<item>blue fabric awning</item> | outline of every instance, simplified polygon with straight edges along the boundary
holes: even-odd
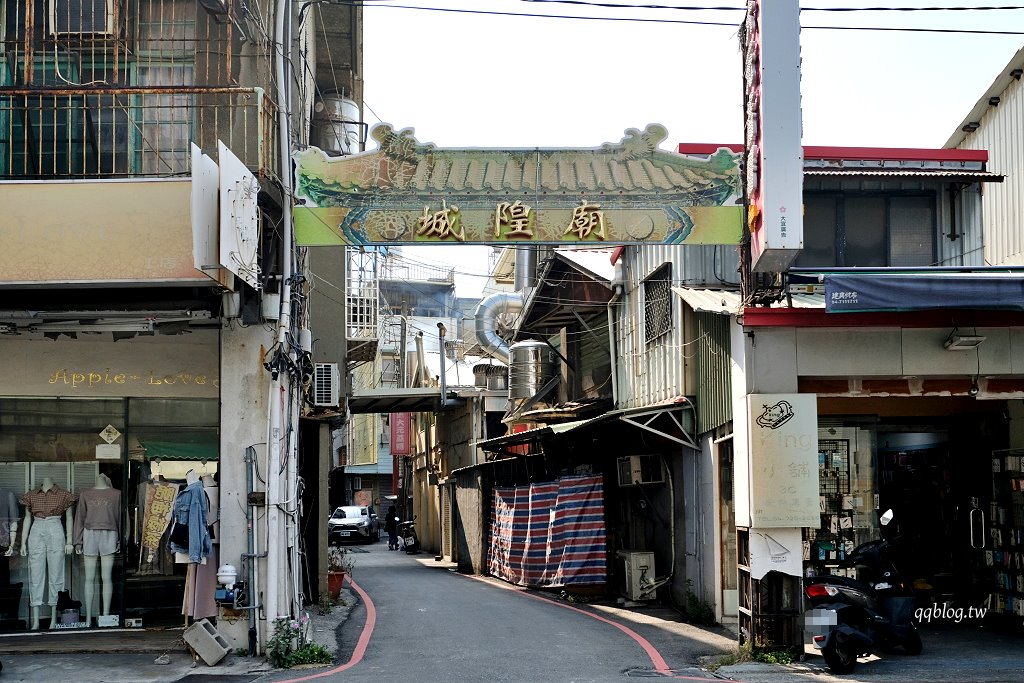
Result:
[[[970,309],[995,309],[1024,311],[1024,275],[1010,274],[949,273],[935,274],[885,274],[867,272],[857,273],[828,274],[824,276],[827,313],[886,311],[904,311],[959,308]]]

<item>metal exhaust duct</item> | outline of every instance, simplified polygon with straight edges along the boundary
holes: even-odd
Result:
[[[523,309],[524,299],[522,293],[498,292],[483,299],[478,305],[474,312],[476,334],[479,342],[485,353],[507,364],[509,360],[509,344],[497,334],[498,316],[514,317]]]

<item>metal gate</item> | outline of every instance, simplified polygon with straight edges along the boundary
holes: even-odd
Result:
[[[454,548],[452,514],[452,498],[454,491],[454,485],[446,485],[441,487],[442,497],[442,555],[449,560],[454,560]]]

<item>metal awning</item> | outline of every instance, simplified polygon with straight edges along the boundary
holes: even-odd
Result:
[[[824,276],[827,312],[831,313],[877,311],[905,311],[952,308],[1024,310],[1024,274],[999,273],[995,272],[886,274],[866,272],[856,273],[829,274]]]
[[[1004,176],[1000,174],[979,170],[940,168],[921,168],[917,169],[903,168],[885,168],[843,167],[845,168],[805,168],[804,177],[824,176],[841,177],[849,177],[928,178],[954,182],[1004,182]]]
[[[521,454],[510,453],[507,449],[514,446],[526,444],[552,437],[575,433],[614,421],[621,421],[669,440],[696,449],[700,449],[693,437],[694,423],[693,406],[687,399],[681,398],[672,402],[643,407],[614,410],[592,418],[550,425],[477,442],[475,445],[487,451],[507,455],[516,456]],[[679,434],[655,427],[652,422],[663,416],[671,421]]]
[[[734,290],[721,290],[701,289],[682,287],[671,287],[672,291],[683,299],[697,313],[713,313],[731,315],[738,315],[742,312],[744,307],[741,293]],[[825,298],[823,294],[792,293],[771,305],[775,308],[795,308],[825,308]]]
[[[409,412],[435,412],[441,410],[441,391],[439,387],[427,387],[429,388],[376,389],[355,393],[348,399],[348,411],[353,414],[374,413]]]

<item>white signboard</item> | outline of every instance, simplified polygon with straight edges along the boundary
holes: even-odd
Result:
[[[95,458],[101,460],[121,460],[121,449],[119,444],[98,444],[95,448]]]
[[[802,576],[802,532],[800,528],[762,529],[751,528],[749,534],[749,548],[752,578],[759,581],[771,570],[794,576]]]
[[[260,285],[258,257],[258,221],[257,198],[259,186],[255,177],[239,159],[222,142],[218,140],[219,174],[220,238],[219,263],[252,287],[258,289]]]
[[[750,498],[751,526],[764,529],[786,527],[819,527],[820,521],[816,395],[812,394],[752,394],[747,397],[750,423]]]
[[[745,85],[749,96],[745,123],[748,154],[748,198],[751,204],[750,228],[753,268],[755,272],[784,272],[799,254],[803,244],[803,222],[802,209],[803,163],[800,80],[800,14],[798,0],[772,0],[769,12],[767,0],[751,0],[748,4],[748,34],[752,44],[747,46],[748,61],[745,65]]]
[[[218,167],[213,159],[203,154],[200,148],[192,142],[191,147],[192,162],[191,213],[193,236],[193,251],[194,267],[215,278],[218,271],[217,223],[218,187]]]

